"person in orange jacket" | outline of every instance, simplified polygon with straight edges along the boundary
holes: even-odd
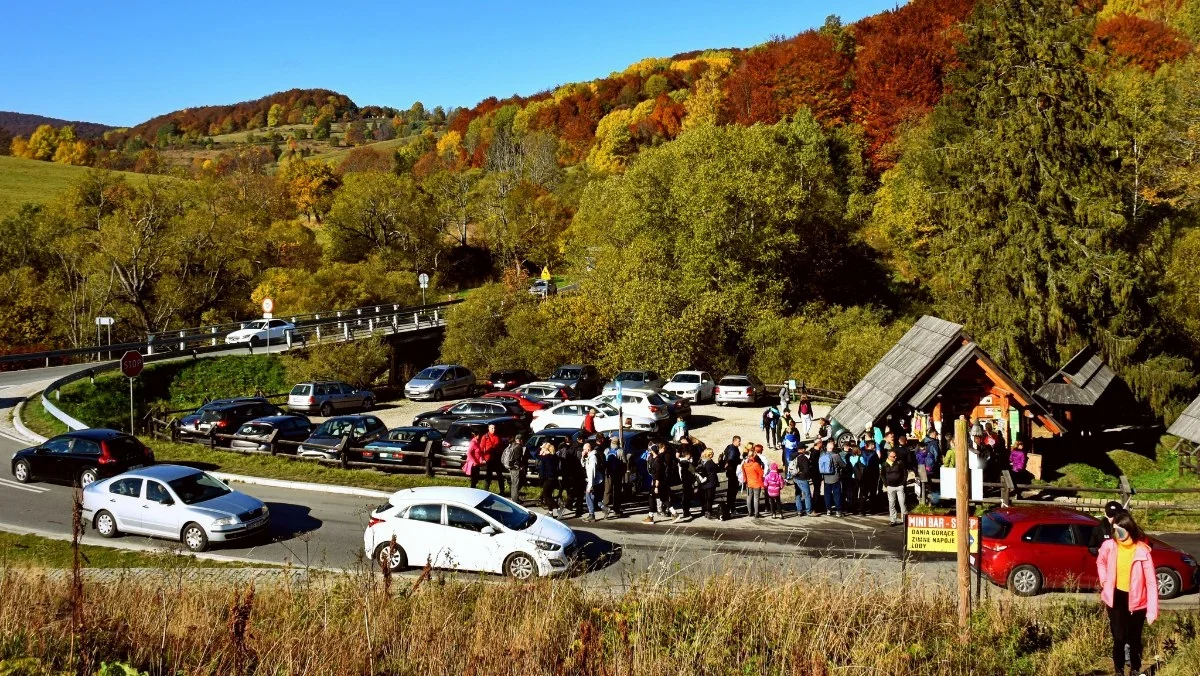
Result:
[[[1097,559],[1097,570],[1101,585],[1101,599],[1107,609],[1113,641],[1112,655],[1115,673],[1123,675],[1125,671],[1125,645],[1129,645],[1129,665],[1133,674],[1140,673],[1142,654],[1142,633],[1145,624],[1154,622],[1159,612],[1157,577],[1149,545],[1145,540],[1145,535],[1127,511],[1122,511],[1113,518],[1113,537],[1104,541],[1100,548]]]
[[[759,456],[764,450],[763,446],[756,444],[743,463],[743,474],[747,491],[747,503],[750,517],[761,517],[760,506],[764,484],[764,465]]]

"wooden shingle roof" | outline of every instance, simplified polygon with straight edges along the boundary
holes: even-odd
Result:
[[[913,385],[941,363],[941,358],[960,344],[963,326],[931,316],[923,316],[846,396],[831,413],[831,417],[847,429],[856,432],[866,429],[893,407]]]
[[[1098,353],[1090,347],[1079,352],[1041,386],[1035,393],[1038,397],[1047,402],[1060,405],[1082,405],[1089,406],[1094,405],[1107,390],[1117,376]]]
[[[1200,443],[1200,397],[1196,397],[1168,430],[1168,434],[1182,438],[1195,443]]]

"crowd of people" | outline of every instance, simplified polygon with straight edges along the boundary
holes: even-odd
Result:
[[[939,419],[925,426],[890,420],[853,438],[843,434],[841,444],[833,438],[833,427],[827,418],[815,418],[808,397],[802,396],[795,402],[799,420],[792,417],[790,392],[782,391],[777,404],[763,410],[760,429],[765,443],[745,442],[737,435],[720,452],[689,434],[685,420],[676,421],[667,435],[637,449],[639,435],[626,431],[625,443],[615,434],[598,434],[587,425],[575,439],[560,436],[561,442],[546,441],[531,454],[526,451],[524,435],[506,441],[496,436],[494,428],[472,437],[464,467],[474,488],[481,482],[487,491],[495,478],[499,492],[517,500],[533,469],[541,488],[540,506],[559,517],[572,515],[589,520],[623,515],[629,506],[645,501],[645,522],[690,520],[695,512],[705,519],[726,520],[744,514],[754,519],[878,514],[886,510],[891,526],[902,522],[907,512],[911,489],[916,500],[925,499],[940,466],[955,466],[954,450],[943,451]],[[1008,449],[1002,432],[987,423],[971,425],[968,465],[991,479],[1004,469],[1023,474],[1028,456],[1021,440]],[[790,487],[795,508],[784,509],[784,492]]]

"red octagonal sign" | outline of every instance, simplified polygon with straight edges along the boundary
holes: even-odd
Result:
[[[136,351],[130,351],[125,352],[121,359],[121,371],[127,377],[132,378],[136,377],[142,372],[144,364],[143,355]]]

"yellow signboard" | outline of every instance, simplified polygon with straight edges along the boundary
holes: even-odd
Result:
[[[545,266],[541,274],[541,279],[548,281],[552,280],[552,276],[547,266]]]
[[[957,517],[948,515],[927,515],[907,514],[905,522],[905,548],[911,552],[944,552],[953,553],[957,552]],[[979,541],[979,517],[970,517],[968,526],[969,540],[968,551],[976,551]]]

